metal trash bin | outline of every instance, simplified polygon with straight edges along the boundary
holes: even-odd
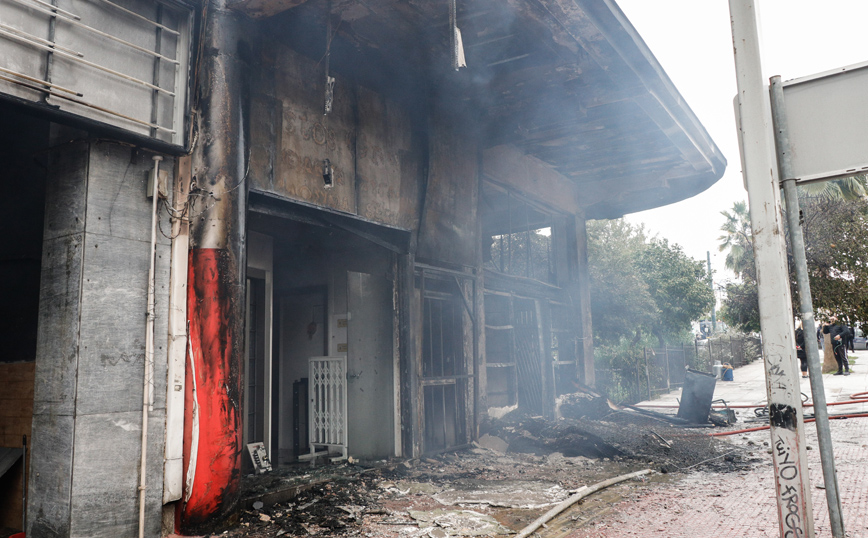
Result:
[[[677,416],[692,423],[701,424],[707,424],[717,379],[715,375],[690,369],[685,373],[682,395]]]

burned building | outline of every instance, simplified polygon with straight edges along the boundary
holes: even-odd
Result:
[[[323,457],[369,460],[415,457],[471,443],[488,408],[507,407],[551,417],[556,396],[594,383],[585,220],[614,217],[682,200],[706,189],[721,177],[726,161],[615,2],[599,0],[6,0],[0,6],[0,106],[2,170],[3,318],[0,372],[7,381],[0,418],[0,527],[21,528],[34,537],[158,536],[174,529],[190,534],[220,525],[236,506],[240,477],[253,469],[247,445],[258,444],[274,466]]]

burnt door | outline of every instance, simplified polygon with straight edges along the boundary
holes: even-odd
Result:
[[[456,281],[423,276],[422,305],[423,309],[422,324],[422,388],[424,421],[423,430],[423,451],[428,454],[466,443],[467,439],[466,417],[468,390],[467,342],[465,336],[469,334],[459,287]]]

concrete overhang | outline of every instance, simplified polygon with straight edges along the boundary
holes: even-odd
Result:
[[[468,65],[457,72],[451,68],[449,2],[426,0],[237,0],[237,6],[253,16],[264,17],[263,26],[286,45],[321,61],[327,41],[331,43],[331,66],[336,72],[407,104],[419,114],[449,114],[485,148],[509,147],[547,165],[574,185],[577,203],[588,218],[611,218],[680,201],[705,190],[722,177],[727,162],[724,157],[626,16],[613,0],[458,0],[458,21]],[[326,13],[330,13],[334,37],[326,39]]]

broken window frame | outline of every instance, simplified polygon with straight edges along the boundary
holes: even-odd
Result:
[[[550,303],[545,299],[486,288],[485,293],[486,319],[486,370],[488,403],[490,407],[515,407],[539,414],[545,414],[550,406],[551,381],[556,373],[556,366],[552,359],[551,347],[550,316],[546,309]],[[505,385],[504,390],[493,392],[495,378]],[[492,356],[498,354],[505,359],[491,362]],[[497,303],[501,303],[499,312],[492,309]],[[503,395],[506,401],[498,400]]]
[[[547,284],[554,284],[558,281],[556,258],[557,254],[554,250],[556,228],[554,221],[558,213],[523,196],[512,189],[487,179],[483,179],[480,193],[484,236],[490,237],[489,255],[485,256],[484,268],[504,275],[526,279]],[[485,208],[495,208],[490,199],[494,192],[506,197],[506,221],[501,223],[493,222],[492,213],[486,214]],[[546,237],[544,258],[545,274],[538,274],[536,260],[534,234]],[[549,229],[549,234],[545,236],[538,231]],[[520,244],[523,239],[525,248]]]
[[[550,333],[548,350],[553,369],[554,391],[556,397],[563,394],[575,392],[576,388],[574,384],[578,377],[579,360],[580,352],[579,348],[580,340],[571,305],[563,302],[550,300],[548,303],[550,323],[549,328]],[[555,314],[557,310],[561,310],[560,315]]]

